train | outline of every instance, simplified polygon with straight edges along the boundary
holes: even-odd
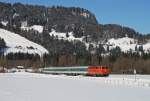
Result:
[[[95,77],[102,76],[109,76],[110,72],[110,69],[106,66],[78,66],[74,67],[46,67],[42,69],[42,73],[53,74],[62,74],[75,76],[78,75],[93,76],[97,76]]]

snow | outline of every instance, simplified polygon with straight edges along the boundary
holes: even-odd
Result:
[[[110,75],[110,78],[124,78],[131,79],[135,79],[135,75],[114,75],[116,74],[112,75],[114,74]],[[137,79],[148,80],[150,81],[150,75],[141,75],[137,74],[136,77]]]
[[[68,36],[67,38],[67,33],[63,33],[57,32],[53,29],[52,30],[49,34],[51,36],[57,37],[57,38],[61,40],[61,39],[65,40],[72,41],[76,40],[81,41],[83,40],[83,37],[80,38],[76,38],[73,36],[73,32],[70,32],[69,31]]]
[[[3,26],[7,26],[8,22],[9,21],[1,21],[1,23]]]
[[[18,13],[14,13],[13,18],[18,17],[20,15]]]
[[[123,37],[123,38],[114,39],[114,38],[107,40],[109,41],[105,44],[111,45],[111,48],[115,48],[116,46],[120,47],[123,52],[126,52],[130,50],[131,48],[131,50],[135,50],[135,48],[137,45],[137,41],[135,39],[127,37]]]
[[[26,20],[24,21],[23,22],[22,20],[21,25],[22,30],[24,27],[27,27],[28,23]]]
[[[138,86],[141,87],[150,87],[150,75],[110,75],[110,77],[106,80],[104,81],[112,84],[123,85]]]
[[[84,12],[85,13],[81,13],[80,15],[86,18],[88,18],[90,15],[89,14]]]
[[[42,46],[35,43],[31,41],[30,41],[27,39],[23,37],[18,34],[5,30],[0,28],[0,37],[4,39],[6,43],[7,48],[8,47],[6,51],[5,50],[5,54],[12,53],[10,52],[15,53],[19,53],[17,52],[26,53],[33,54],[37,53],[37,54],[41,55],[45,53],[48,53],[48,51],[43,47]],[[33,47],[33,49],[29,48],[32,47]]]
[[[119,38],[115,39],[113,38],[108,40],[106,44],[110,46],[111,49],[116,47],[116,46],[120,47],[123,52],[131,51],[129,50],[135,51],[135,47],[140,48],[138,47],[143,46],[143,50],[146,52],[150,51],[150,42],[145,43],[147,44],[140,45],[136,42],[138,41],[132,38],[126,37],[122,37],[124,38]]]
[[[108,45],[110,50],[111,49],[118,47],[116,46],[120,47],[121,51],[126,52],[130,51],[131,49],[134,53],[135,49],[135,47],[139,48],[139,46],[142,46],[138,44],[136,39],[130,38],[127,36],[126,37],[114,39],[114,38],[109,39],[104,46],[105,50],[106,50]],[[92,44],[95,49],[96,47],[96,43],[92,42],[90,42],[88,43],[83,40],[84,38],[84,36],[79,38],[75,38],[73,34],[73,32],[68,32],[68,36],[67,38],[67,33],[56,32],[53,28],[52,31],[48,34],[51,36],[55,36],[53,37],[60,39],[58,40],[64,39],[62,40],[75,41],[79,41],[84,43],[86,47],[87,51],[88,49],[90,44]],[[143,45],[143,49],[147,52],[148,51],[150,51],[150,42],[147,43]],[[100,43],[99,41],[98,43]],[[93,52],[94,54],[94,51]]]
[[[43,31],[43,26],[39,25],[34,25],[29,27],[27,26],[22,26],[25,24],[22,24],[21,29],[29,31],[27,30],[34,30],[39,32],[40,33],[44,32]]]
[[[146,51],[150,51],[150,42],[147,43],[143,45],[143,49]]]
[[[95,49],[96,47],[96,43],[92,42],[88,43],[84,41],[84,38],[86,37],[83,36],[79,38],[74,37],[73,32],[68,32],[68,36],[67,38],[67,33],[56,32],[53,28],[52,31],[48,34],[51,36],[55,36],[53,37],[60,39],[58,40],[64,39],[62,40],[67,40],[71,42],[72,41],[79,41],[85,44],[87,51],[88,49],[90,44],[92,44]]]
[[[132,86],[122,84],[118,84],[106,82],[105,81],[109,79],[113,79],[116,80],[115,77],[111,77],[111,76],[107,78],[101,77],[91,77],[75,76],[55,75],[38,74],[21,72],[19,73],[10,73],[0,74],[0,80],[1,84],[0,89],[0,97],[1,101],[102,101],[148,101],[150,100],[149,95],[150,97],[150,87],[145,87],[130,85]]]
[[[34,25],[29,28],[37,31],[40,33],[44,32],[43,31],[43,26],[38,25]]]

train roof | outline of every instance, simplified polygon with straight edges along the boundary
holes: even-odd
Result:
[[[44,67],[44,69],[75,69],[78,68],[76,69],[81,68],[88,68],[88,66],[71,66],[69,67]]]

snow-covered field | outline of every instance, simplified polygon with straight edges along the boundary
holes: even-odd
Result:
[[[76,76],[54,75],[39,74],[29,73],[24,73],[19,72],[21,73],[12,73],[0,74],[0,101],[150,101],[150,87],[148,86],[129,85],[116,83],[112,82],[107,82],[112,79],[117,80],[118,78],[123,79],[121,75],[109,75],[111,76],[106,78],[104,77],[90,77]],[[149,78],[150,76],[145,76],[147,80],[150,80]],[[129,77],[130,80],[133,77]],[[138,77],[140,78],[140,74]]]

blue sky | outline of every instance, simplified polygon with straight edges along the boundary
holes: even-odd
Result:
[[[137,31],[144,34],[149,33],[150,33],[150,0],[0,0],[0,1],[5,2],[15,3],[16,2],[21,2],[27,4],[35,4],[49,6],[55,5],[71,7],[73,6],[77,7],[81,7],[89,10],[96,15],[96,17],[99,23],[104,24],[110,24],[108,23],[119,24],[125,26],[127,26],[133,28]]]

